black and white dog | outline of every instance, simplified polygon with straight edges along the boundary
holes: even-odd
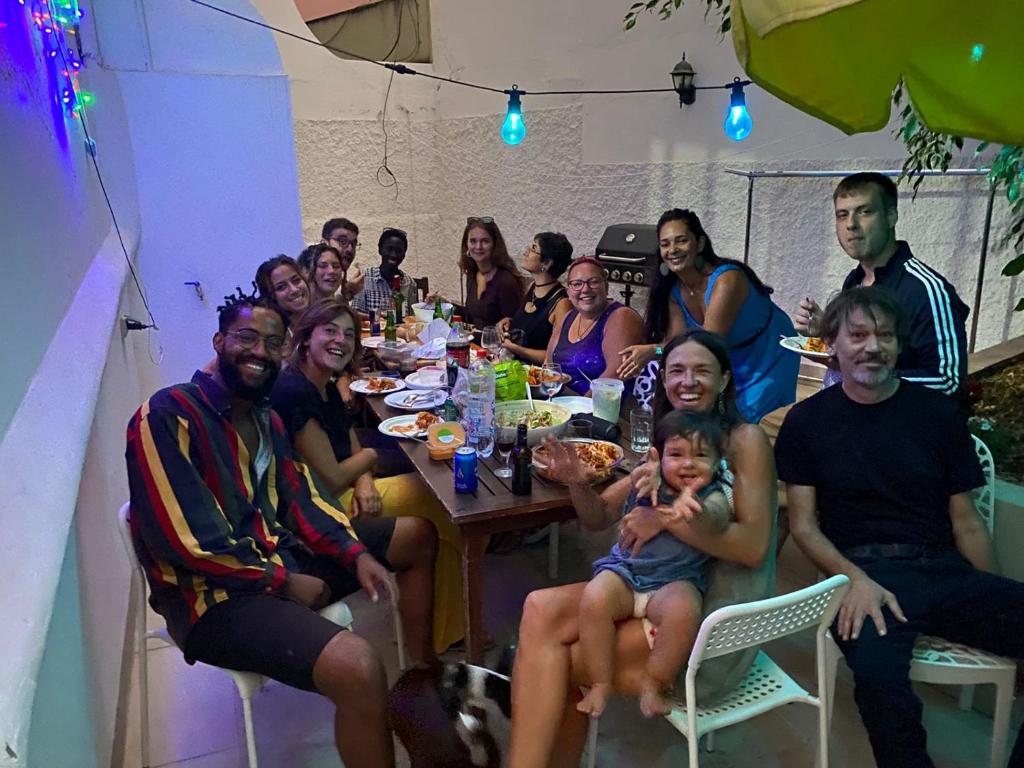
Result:
[[[507,744],[508,728],[511,715],[511,683],[509,677],[488,669],[462,663],[445,665],[441,678],[440,689],[442,704],[460,739],[469,751],[470,760],[473,768],[500,768],[502,764],[502,750],[500,744]]]

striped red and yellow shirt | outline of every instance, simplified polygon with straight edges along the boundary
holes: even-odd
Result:
[[[251,455],[230,421],[230,398],[210,376],[197,371],[191,383],[172,386],[156,393],[135,413],[128,426],[126,456],[131,498],[131,527],[136,550],[149,579],[153,608],[165,617],[171,635],[181,647],[189,630],[207,609],[237,593],[282,592],[288,571],[297,569],[296,551],[305,546],[315,554],[333,557],[352,570],[358,555],[364,552],[342,508],[306,465],[296,459],[280,418],[265,403],[252,407],[261,435],[263,462]]]

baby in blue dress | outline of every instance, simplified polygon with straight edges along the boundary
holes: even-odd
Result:
[[[707,555],[664,530],[633,553],[615,543],[609,555],[594,562],[594,578],[585,586],[580,609],[580,642],[591,683],[589,691],[576,708],[593,717],[601,716],[612,690],[615,623],[633,617],[644,619],[645,632],[652,647],[641,686],[640,706],[644,716],[655,717],[669,713],[670,705],[663,695],[689,656],[701,620]],[[667,414],[654,430],[652,457],[660,457],[661,486],[658,492],[658,507],[672,525],[700,525],[703,530],[723,530],[732,518],[732,509],[722,474],[722,439],[719,427],[705,415],[679,410]],[[651,499],[638,499],[633,491],[624,506],[623,515],[637,506],[650,505]],[[679,496],[684,503],[674,503]]]

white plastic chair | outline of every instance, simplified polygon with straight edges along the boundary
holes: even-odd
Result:
[[[794,592],[758,601],[723,607],[708,615],[702,623],[689,658],[685,682],[685,701],[678,701],[666,719],[688,739],[689,768],[698,768],[698,746],[700,738],[717,730],[765,713],[780,706],[794,702],[806,703],[819,709],[819,749],[818,764],[823,768],[828,767],[828,737],[831,708],[828,697],[832,689],[827,680],[825,635],[849,587],[848,577],[840,575]],[[695,684],[697,674],[705,661],[803,631],[816,627],[816,657],[817,697],[805,690],[763,652],[759,651],[750,671],[732,691],[705,707],[697,703]],[[596,757],[596,727],[592,720],[589,741],[587,767],[594,768]]]
[[[145,574],[137,556],[132,539],[129,520],[129,504],[125,503],[118,512],[118,529],[130,562],[133,591],[136,597],[133,637],[134,641],[134,652],[138,659],[140,715],[140,736],[142,768],[149,768],[148,657],[146,650],[146,640],[157,639],[167,645],[175,645],[166,628],[146,631],[146,616],[148,585]],[[232,678],[242,700],[248,762],[249,768],[258,768],[251,703],[252,696],[264,687],[269,679],[256,673],[239,671],[223,668]],[[348,630],[352,629],[352,615],[347,605],[339,600],[320,611],[320,615]],[[396,610],[395,620],[400,670],[405,668],[403,641],[400,621]]]
[[[1015,688],[1016,666],[1014,661],[997,655],[932,636],[920,635],[914,647],[909,677],[912,681],[948,685],[962,685],[959,701],[961,710],[970,710],[973,705],[974,684],[992,684],[996,688],[989,768],[1001,768],[1005,763],[1005,755]],[[995,499],[995,473],[993,457],[987,446],[979,438],[974,437],[975,449],[986,479],[986,484],[975,490],[973,501],[991,536],[994,529]],[[835,670],[842,652],[829,634],[828,641],[828,663],[830,670],[829,683],[834,686]]]

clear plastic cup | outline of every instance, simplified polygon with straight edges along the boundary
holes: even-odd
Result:
[[[624,389],[624,382],[620,380],[607,378],[598,378],[591,381],[591,393],[593,401],[593,412],[596,417],[612,423],[618,423],[622,396]]]
[[[653,413],[649,410],[640,408],[630,411],[630,430],[631,450],[643,456],[649,451],[653,428]]]

